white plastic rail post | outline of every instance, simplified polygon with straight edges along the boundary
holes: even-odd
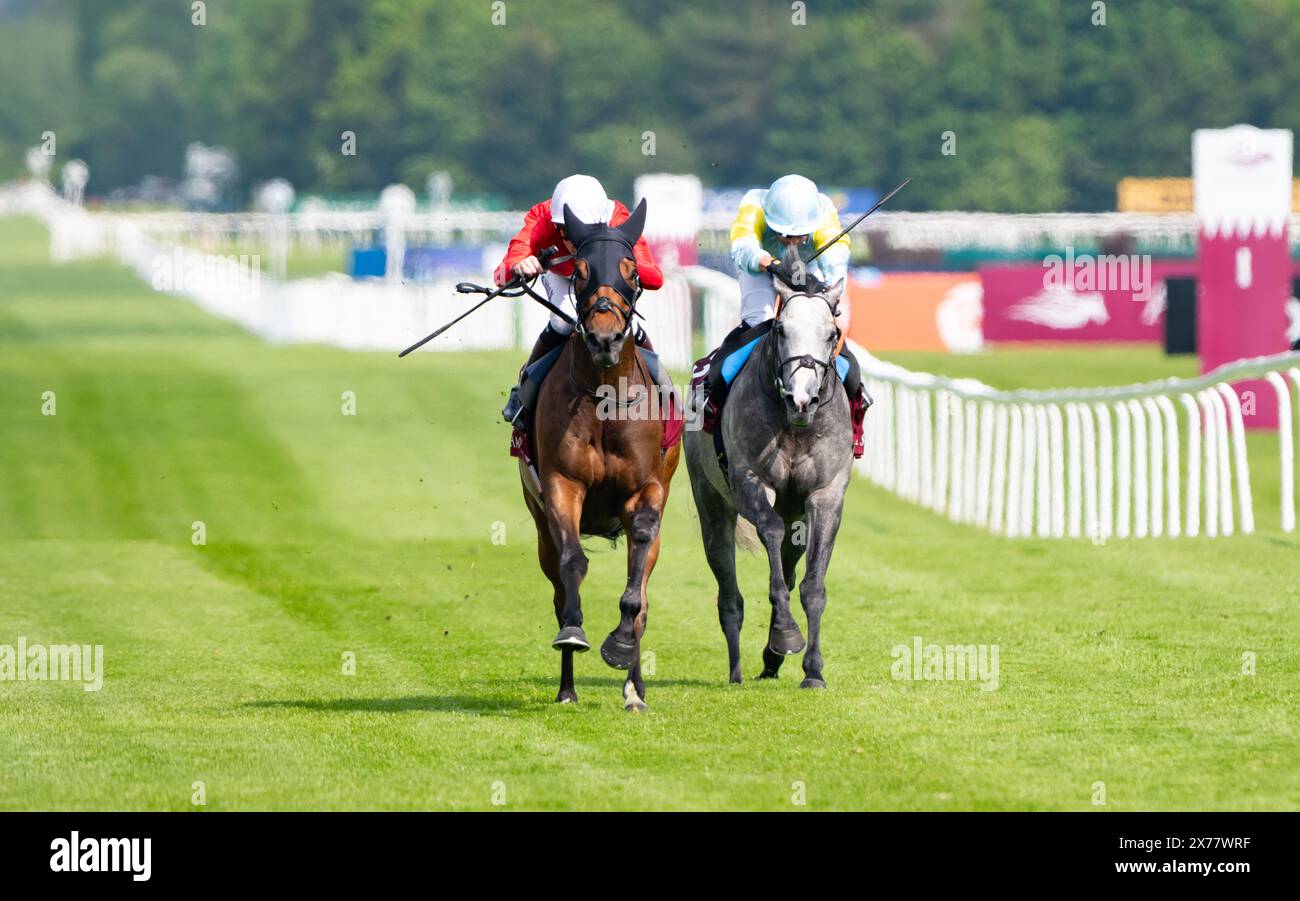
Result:
[[[1113,499],[1114,491],[1114,447],[1111,428],[1110,409],[1107,404],[1098,402],[1094,406],[1098,428],[1099,486],[1098,490],[1099,506],[1099,530],[1092,538],[1104,540],[1116,534]]]
[[[958,397],[952,397],[949,407],[952,419],[949,461],[949,474],[950,494],[947,513],[950,519],[961,523],[964,494],[963,465],[963,457],[965,441],[964,402]]]
[[[1050,533],[1052,537],[1060,538],[1065,536],[1065,463],[1066,453],[1062,415],[1059,405],[1053,404],[1046,409],[1052,450],[1050,479],[1051,483],[1051,512]]]
[[[1082,429],[1082,464],[1084,476],[1084,536],[1095,539],[1101,536],[1098,507],[1099,463],[1096,441],[1096,433],[1092,409],[1087,403],[1078,404],[1080,422]]]
[[[1021,485],[1019,534],[1027,537],[1033,535],[1033,511],[1035,491],[1035,456],[1037,452],[1037,419],[1035,406],[1026,404],[1022,408],[1024,451],[1024,461]]]
[[[1148,419],[1149,453],[1149,493],[1150,505],[1149,512],[1150,534],[1154,537],[1161,537],[1164,531],[1163,506],[1164,431],[1162,418],[1153,398],[1143,398],[1142,405]]]
[[[1212,408],[1215,433],[1220,521],[1220,532],[1225,536],[1231,536],[1235,530],[1232,508],[1231,470],[1228,446],[1228,431],[1226,406],[1222,397],[1214,387],[1206,390]]]
[[[1128,400],[1127,405],[1132,420],[1133,434],[1133,473],[1134,495],[1133,505],[1134,519],[1134,537],[1143,538],[1148,535],[1148,456],[1146,420],[1141,405],[1135,400]]]
[[[1021,484],[1023,477],[1023,452],[1024,448],[1023,429],[1023,415],[1020,405],[1013,405],[1009,408],[1010,436],[1010,444],[1007,483],[1006,506],[1006,527],[1005,532],[1008,537],[1017,537],[1020,533]]]
[[[1252,534],[1254,530],[1253,501],[1251,488],[1241,405],[1237,394],[1230,384],[1220,383],[1217,388],[1227,408],[1228,422],[1230,428],[1239,504],[1240,527],[1243,534]]]
[[[995,411],[991,402],[986,401],[981,404],[979,431],[978,472],[977,477],[978,486],[976,496],[974,522],[981,527],[987,526],[988,521],[993,460],[992,455],[994,440],[994,427]]]
[[[1203,426],[1205,505],[1205,532],[1208,537],[1217,537],[1219,532],[1220,512],[1218,497],[1219,480],[1218,446],[1217,429],[1215,423],[1215,407],[1210,398],[1214,393],[1212,389],[1206,389],[1199,392],[1197,396],[1201,409]]]
[[[979,429],[978,422],[979,417],[977,405],[974,400],[967,400],[965,407],[965,442],[963,458],[963,486],[961,520],[972,524],[975,520],[977,493],[977,461]]]
[[[920,483],[919,502],[922,506],[931,507],[934,501],[934,477],[931,409],[932,405],[931,392],[927,390],[917,391],[917,407],[919,426],[918,454],[920,467],[919,479]]]
[[[1048,414],[1044,404],[1036,407],[1038,430],[1036,438],[1038,471],[1038,479],[1036,489],[1038,504],[1037,533],[1039,537],[1050,537],[1051,510],[1053,499],[1053,494],[1050,483],[1051,445],[1049,439]]]
[[[1128,538],[1130,533],[1130,509],[1132,494],[1132,451],[1131,447],[1129,411],[1126,404],[1121,401],[1114,405],[1117,423],[1116,457],[1117,465],[1116,490],[1116,538]]]
[[[936,416],[935,420],[936,434],[934,456],[934,492],[932,509],[940,513],[945,509],[949,467],[948,462],[948,450],[950,426],[948,410],[951,398],[947,391],[939,390],[936,396]]]
[[[1275,372],[1270,372],[1266,377],[1275,390],[1278,400],[1278,430],[1280,463],[1281,525],[1283,531],[1292,532],[1295,527],[1295,513],[1292,424],[1290,390],[1282,376]]]
[[[1180,478],[1180,446],[1177,411],[1168,396],[1161,395],[1156,398],[1156,403],[1161,413],[1165,425],[1166,481],[1165,491],[1167,499],[1166,530],[1169,536],[1176,537],[1181,533]]]
[[[1187,496],[1185,535],[1192,537],[1198,536],[1200,525],[1200,483],[1202,434],[1201,419],[1197,402],[1189,393],[1181,393],[1180,400],[1186,411],[1188,418]]]

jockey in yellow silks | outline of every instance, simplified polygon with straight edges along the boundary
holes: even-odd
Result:
[[[804,268],[803,276],[829,287],[846,278],[851,249],[832,201],[808,178],[794,173],[777,179],[768,189],[751,189],[744,196],[731,227],[731,255],[737,271],[741,297],[740,325],[725,338],[717,350],[698,363],[693,373],[707,389],[704,428],[710,432],[728,393],[728,386],[756,344],[758,332],[750,331],[775,316],[776,293],[769,265],[781,262],[788,248],[795,248],[801,260],[808,261],[821,247],[827,248]],[[848,395],[853,432],[853,455],[860,458],[864,452],[863,417],[871,400],[862,385],[856,357],[841,343],[834,367]],[[850,307],[847,290],[834,318],[842,336],[848,334]]]
[[[801,258],[806,260],[841,231],[842,227],[833,202],[808,178],[794,174],[777,179],[768,189],[752,189],[744,195],[730,231],[732,259],[737,268],[741,294],[741,320],[744,325],[753,326],[773,316],[775,311],[775,292],[767,266],[781,258],[788,247],[795,246]],[[808,266],[806,272],[829,286],[846,277],[850,253],[849,237],[845,234]],[[847,333],[850,304],[844,303],[836,320],[842,332]]]

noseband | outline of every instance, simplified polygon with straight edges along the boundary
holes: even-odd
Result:
[[[774,387],[781,398],[790,396],[792,392],[787,385],[788,380],[801,369],[812,369],[817,378],[819,388],[825,384],[832,365],[831,361],[838,355],[843,336],[837,323],[830,360],[819,360],[811,354],[792,355],[783,359],[775,358]],[[792,295],[790,299],[802,296],[819,298],[825,302],[830,310],[834,323],[839,310],[823,294],[801,293]],[[774,316],[775,322],[780,323],[784,305],[778,300],[778,305]],[[773,347],[774,353],[779,345],[779,334],[777,339],[778,345]],[[791,366],[787,374],[786,366]]]
[[[599,243],[616,243],[623,246],[627,252],[625,258],[635,260],[633,245],[618,233],[592,235],[575,248],[573,273],[570,277],[570,289],[574,296],[578,315],[575,329],[584,339],[587,332],[586,322],[591,313],[614,312],[621,318],[622,326],[619,333],[625,336],[631,331],[634,317],[639,316],[635,306],[642,292],[639,275],[635,276],[635,287],[619,284],[603,286],[594,284],[594,280],[590,278],[585,289],[579,292],[577,287],[578,269],[575,263],[584,258],[590,246]],[[597,297],[593,302],[592,297],[602,287],[611,287],[627,304],[627,310],[612,302],[608,296]]]

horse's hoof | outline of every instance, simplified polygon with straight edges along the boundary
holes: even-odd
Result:
[[[647,706],[636,686],[629,678],[624,684],[623,690],[623,694],[625,701],[625,710],[635,713],[639,713],[647,710]],[[644,685],[642,685],[642,692],[644,689]]]
[[[616,669],[625,670],[631,669],[638,662],[637,645],[633,643],[628,643],[618,640],[616,632],[611,632],[601,646],[601,657],[607,664]]]
[[[770,631],[768,647],[774,654],[789,656],[801,652],[805,646],[805,641],[798,627],[794,626],[789,631]]]
[[[578,698],[576,692],[571,689],[561,689],[557,695],[556,702],[562,704],[570,704],[577,703]]]
[[[824,689],[827,687],[825,682],[822,679],[809,677],[804,679],[799,687],[807,689]]]
[[[586,652],[591,649],[582,629],[576,626],[562,628],[552,643],[553,648],[560,651]]]
[[[779,678],[779,672],[774,670],[767,670],[765,669],[757,678],[761,680],[774,679]]]
[[[738,668],[732,671],[729,676],[729,682],[732,684],[742,684],[742,675],[741,670]]]

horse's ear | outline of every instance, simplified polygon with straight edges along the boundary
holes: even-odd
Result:
[[[645,223],[647,207],[646,201],[643,197],[628,219],[616,227],[631,244],[635,244],[642,234]]]
[[[794,288],[790,286],[780,277],[773,277],[772,281],[778,301],[778,309],[786,304],[792,296],[796,293]]]
[[[824,295],[832,310],[837,310],[845,290],[846,284],[846,279],[842,278],[827,289]]]
[[[581,245],[589,235],[591,227],[579,219],[571,210],[567,202],[563,208],[563,216],[568,239],[576,246]]]

